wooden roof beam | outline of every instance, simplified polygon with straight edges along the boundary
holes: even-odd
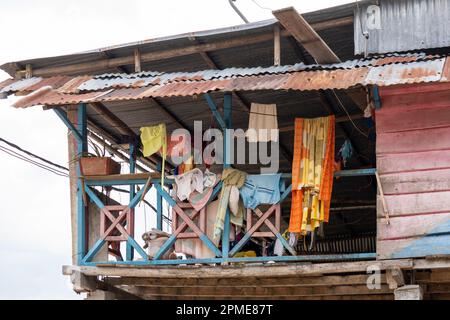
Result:
[[[273,14],[286,30],[289,34],[293,36],[298,43],[312,56],[316,63],[323,64],[332,64],[341,62],[340,58],[332,50],[320,36],[315,28],[311,25],[292,7],[288,7],[280,10],[273,11]],[[358,94],[355,91],[347,94],[360,109],[364,109],[366,105],[359,98]]]
[[[325,42],[314,29],[293,7],[273,11],[273,14],[281,24],[312,56],[318,64],[331,64],[341,62],[337,55],[333,52]]]
[[[137,139],[138,135],[125,123],[101,103],[96,102],[94,103],[90,103],[89,106],[98,113],[100,117],[119,132],[122,136],[127,136],[133,139]],[[159,157],[154,155],[149,157],[153,162],[157,163],[161,161]],[[169,167],[171,167],[170,165],[169,163]]]
[[[273,33],[271,32],[266,34],[236,37],[236,38],[203,44],[196,44],[177,49],[171,49],[154,52],[140,53],[140,63],[160,60],[189,55],[198,53],[225,49],[263,42],[268,41],[273,41]],[[33,69],[33,76],[46,76],[71,74],[90,73],[115,68],[126,65],[130,65],[135,66],[135,57],[134,53],[128,56],[106,58],[88,62],[59,66],[39,68]],[[353,17],[344,17],[342,18],[314,23],[310,25],[316,32],[325,29],[348,25],[353,23]],[[287,30],[282,30],[280,33],[282,37],[291,36]],[[18,70],[18,74],[25,73],[25,70]]]

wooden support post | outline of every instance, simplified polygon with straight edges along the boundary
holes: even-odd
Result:
[[[163,199],[162,195],[158,192],[156,192],[157,213],[157,229],[159,230],[163,230]],[[158,167],[157,168],[160,173],[162,171],[162,167],[161,163],[158,163]]]
[[[33,77],[33,72],[32,65],[30,64],[26,64],[26,67],[25,78],[29,79],[29,78]]]
[[[79,104],[77,114],[78,132],[82,139],[81,142],[77,142],[77,162],[76,171],[78,179],[77,186],[77,212],[78,210],[77,219],[77,250],[78,264],[80,264],[83,258],[87,248],[86,247],[86,205],[83,200],[84,194],[83,182],[81,178],[81,171],[80,164],[78,160],[84,153],[88,151],[87,146],[87,125],[86,104]]]
[[[130,137],[129,160],[130,170],[130,174],[134,174],[136,171],[136,144],[134,139]],[[134,238],[135,210],[136,209],[132,208],[130,210],[128,223],[130,224],[128,227],[130,236]],[[132,261],[134,257],[134,251],[131,245],[127,243],[126,248],[126,261]],[[130,184],[130,196],[129,198],[131,202],[135,196],[135,186]]]
[[[78,135],[78,132],[73,130],[68,129],[68,150],[69,170],[70,192],[71,218],[72,249],[72,264],[77,264],[78,260],[78,237],[77,228],[78,212],[77,205],[78,207],[77,196],[77,164],[76,160],[77,154],[77,140],[78,140],[75,136],[75,131]],[[67,112],[67,117],[70,123],[77,123],[77,110],[76,106],[69,106]]]
[[[138,73],[142,71],[141,66],[141,54],[139,48],[136,48],[134,51],[134,60],[135,72]]]
[[[402,287],[401,287],[394,290],[395,301],[396,300],[423,300],[423,290],[421,286],[419,285],[407,285]]]
[[[279,66],[281,63],[281,41],[280,28],[278,24],[277,23],[274,27],[274,66]]]
[[[93,276],[87,276],[78,271],[74,271],[70,276],[71,281],[73,285],[73,289],[76,293],[91,292],[92,292],[98,289],[97,280],[97,278]]]
[[[231,155],[235,153],[231,151],[232,140],[233,138],[229,130],[226,129],[232,129],[232,97],[231,93],[224,93],[224,120],[225,124],[224,133],[224,168],[230,168],[232,162]],[[230,211],[227,207],[224,223],[224,227],[222,237],[222,258],[228,258],[229,254],[229,249],[230,221]]]
[[[389,289],[396,289],[405,285],[405,282],[402,270],[398,267],[391,267],[386,270],[386,280],[389,286]]]
[[[57,113],[69,129],[68,142],[68,150],[70,185],[71,215],[72,247],[72,264],[79,264],[87,247],[92,247],[99,236],[99,226],[100,222],[98,218],[99,209],[87,202],[87,206],[83,200],[83,191],[80,187],[79,180],[80,172],[79,165],[77,160],[81,150],[87,150],[87,137],[82,135],[85,134],[85,130],[79,130],[74,124],[78,124],[83,127],[83,123],[78,121],[79,116],[84,117],[82,108],[75,106],[68,106],[67,115],[60,108]],[[105,248],[101,253],[97,255],[98,260],[106,260],[107,256],[107,251]],[[86,215],[87,209],[90,214]],[[87,232],[89,232],[89,236],[86,236]]]

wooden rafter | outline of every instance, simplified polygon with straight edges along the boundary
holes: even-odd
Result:
[[[198,53],[225,49],[259,43],[273,40],[273,33],[269,33],[256,36],[243,36],[232,39],[203,44],[196,44],[182,48],[163,50],[155,52],[141,53],[141,63],[166,59],[194,54]],[[45,76],[71,74],[90,73],[97,71],[111,69],[126,65],[135,65],[135,58],[134,54],[122,57],[107,57],[95,61],[59,66],[39,68],[33,69],[33,76]],[[353,23],[353,17],[346,17],[337,19],[311,24],[312,28],[317,31]],[[286,30],[282,30],[280,34],[284,37],[291,35]],[[18,70],[18,74],[25,73],[25,70]]]
[[[138,139],[138,135],[113,113],[101,103],[95,102],[97,103],[90,103],[89,106],[98,113],[100,117],[119,132],[122,136],[127,136],[133,139]],[[148,158],[150,158],[154,163],[158,163],[160,161],[160,157],[152,156]]]
[[[328,64],[340,62],[340,60],[313,28],[293,7],[273,11],[273,14],[285,29],[314,57],[317,63],[322,64]]]

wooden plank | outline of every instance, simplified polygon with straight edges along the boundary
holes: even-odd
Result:
[[[436,93],[439,91],[448,91],[450,88],[450,82],[441,82],[439,83],[416,83],[412,85],[410,84],[405,84],[389,86],[385,86],[379,87],[379,92],[381,97],[386,98],[393,95],[416,95],[420,93]]]
[[[389,173],[413,171],[433,169],[439,169],[450,168],[450,152],[444,152],[440,150],[438,151],[431,151],[416,153],[390,154],[377,155],[377,169],[380,174],[385,174]]]
[[[425,171],[407,172],[381,175],[380,177],[385,195],[427,192],[446,191],[450,191],[450,168],[448,169]]]
[[[445,234],[447,235],[423,237],[419,237],[395,240],[381,240],[377,242],[377,254],[379,259],[399,259],[415,257],[425,257],[440,254],[450,254],[450,234]]]
[[[340,60],[305,19],[292,7],[281,9],[272,12],[273,14],[285,29],[308,51],[319,64],[327,64],[340,62]]]
[[[450,191],[444,191],[440,192],[420,193],[411,194],[393,195],[386,195],[385,197],[390,215],[390,217],[423,214],[429,213],[450,212]],[[378,206],[382,205],[378,196],[377,205]],[[382,217],[383,216],[381,212],[377,213],[378,217]]]
[[[76,169],[77,165],[77,161],[75,161],[77,153],[77,140],[70,130],[68,130],[67,140],[68,150],[69,181],[70,198],[71,222],[71,247],[72,249],[71,253],[72,260],[72,264],[76,264],[78,252],[77,247],[78,240],[77,225],[78,216],[77,199],[77,174]],[[67,117],[71,123],[77,123],[77,106],[68,106],[67,113]]]
[[[376,111],[377,117],[378,114],[402,111],[406,110],[423,109],[429,109],[440,108],[445,107],[449,105],[450,93],[448,89],[443,91],[433,92],[406,93],[395,95],[390,95],[386,96],[381,93],[382,108]],[[415,86],[411,86],[411,90],[415,90]]]
[[[103,281],[112,285],[142,286],[149,287],[172,287],[176,288],[181,287],[271,287],[302,286],[319,286],[366,284],[369,275],[348,275],[346,276],[311,276],[303,277],[261,278],[251,277],[247,278],[217,279],[200,278],[194,279],[185,279],[169,278],[165,279],[155,278],[136,278],[130,277],[112,278],[107,278]],[[386,283],[386,277],[383,273],[381,276],[381,283]]]
[[[377,155],[389,153],[418,152],[425,151],[450,150],[450,127],[446,127],[444,128],[439,128],[414,131],[410,131],[406,134],[402,132],[392,133],[381,133],[377,134]]]
[[[277,23],[274,27],[274,64],[275,66],[279,66],[281,63],[281,41],[280,28],[278,24]]]
[[[377,133],[382,133],[399,132],[413,130],[446,127],[450,126],[450,93],[449,95],[448,105],[444,107],[421,109],[415,109],[404,111],[400,113],[393,113],[388,110],[377,113],[376,118]]]
[[[357,295],[380,294],[385,294],[394,292],[386,285],[381,285],[379,289],[369,289],[366,284],[361,285],[343,286],[297,287],[253,287],[241,288],[225,287],[213,288],[197,287],[181,287],[177,288],[163,287],[136,287],[131,290],[137,295],[146,297],[151,296],[171,296],[184,297],[188,296],[205,297],[215,296],[223,298],[230,297],[252,297],[269,298],[273,296],[295,296],[299,297],[306,296],[311,297],[316,296]]]
[[[430,259],[430,257],[427,257],[427,259],[414,259],[414,267],[412,267],[416,270],[426,270],[431,268],[434,273],[436,270],[449,269],[450,269],[450,256],[446,256],[448,257],[443,257]]]
[[[141,63],[166,59],[189,55],[198,53],[225,49],[259,43],[273,40],[273,33],[266,33],[268,34],[243,36],[230,39],[204,44],[197,44],[180,48],[164,50],[155,52],[141,53]],[[126,56],[114,58],[102,59],[95,61],[74,64],[63,66],[58,66],[33,69],[33,76],[44,76],[68,74],[91,73],[95,71],[100,71],[114,68],[125,65],[134,65],[134,54]],[[311,24],[312,28],[318,31],[339,26],[349,25],[353,23],[353,17],[345,17]],[[282,31],[281,36],[288,36],[288,33]]]
[[[412,260],[406,259],[402,260],[367,261],[324,263],[309,264],[307,263],[291,263],[283,265],[275,264],[260,266],[251,265],[241,266],[232,265],[227,267],[221,266],[209,267],[211,266],[185,266],[187,267],[153,266],[140,267],[120,266],[115,267],[107,266],[65,266],[63,269],[64,274],[70,274],[73,270],[78,270],[87,275],[97,276],[101,275],[106,276],[141,277],[172,278],[198,278],[199,274],[204,278],[218,278],[267,277],[268,273],[272,277],[282,277],[306,275],[319,274],[334,274],[356,272],[367,272],[367,268],[371,266],[376,266],[383,270],[389,267],[397,266],[403,269],[410,269],[414,266]]]
[[[390,289],[397,289],[397,288],[405,285],[405,281],[404,279],[403,272],[400,268],[396,267],[395,267],[387,269],[386,272],[386,280]]]
[[[134,53],[134,68],[136,73],[138,73],[142,71],[141,64],[141,54],[139,48],[135,48]]]
[[[386,224],[385,218],[378,219],[377,224],[377,234],[378,240],[399,239],[405,238],[420,237],[428,235],[429,236],[439,234],[446,231],[445,228],[438,228],[438,232],[432,230],[435,229],[445,222],[450,222],[450,211],[447,213],[440,213],[424,215],[420,215],[396,217],[390,219],[390,225]],[[447,231],[450,232],[450,225]]]
[[[315,296],[275,296],[267,297],[268,300],[305,300],[309,301],[314,300],[394,300],[394,295],[391,293],[387,294],[382,294],[360,295],[343,295]],[[155,296],[151,297],[147,297],[147,299],[168,300],[242,300],[242,298],[236,297],[200,297],[190,296],[184,297],[160,296],[158,297]],[[264,298],[258,297],[253,297],[247,296],[244,300],[261,300]]]
[[[153,179],[159,179],[161,175],[159,174],[161,173],[153,172],[148,172],[144,173],[124,174],[119,174],[100,176],[84,176],[85,180],[106,181],[111,181],[116,180],[114,181],[133,180],[144,180],[149,178],[150,177]]]

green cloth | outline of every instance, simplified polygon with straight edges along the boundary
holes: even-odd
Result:
[[[244,185],[246,179],[247,173],[234,169],[230,168],[225,168],[222,175],[223,186],[219,198],[219,203],[217,215],[216,220],[214,227],[214,238],[219,237],[223,233],[225,217],[229,204],[231,190],[233,187],[240,188]],[[245,210],[242,200],[239,198],[234,200],[239,201],[237,214],[230,214],[230,222],[237,226],[243,226],[243,222]]]

